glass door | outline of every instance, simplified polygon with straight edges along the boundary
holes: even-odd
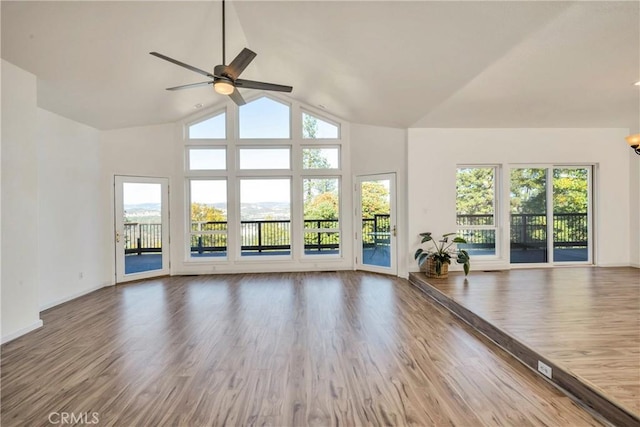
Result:
[[[555,167],[550,166],[534,168],[516,168],[511,170],[510,211],[510,248],[511,264],[549,263],[592,263],[591,246],[591,181],[592,168],[588,166],[577,166]]]
[[[116,279],[117,283],[169,274],[169,252],[168,243],[169,239],[168,214],[168,178],[150,178],[115,176],[115,236],[116,258]]]
[[[547,168],[518,168],[511,170],[510,213],[510,249],[511,263],[545,263],[549,261],[548,252],[547,229]]]
[[[591,167],[563,167],[553,169],[553,260],[557,263],[591,262],[591,253],[590,249],[591,236],[590,217]]]
[[[358,249],[356,259],[356,265],[358,269],[396,275],[397,271],[396,250],[396,241],[397,229],[395,219],[395,174],[383,174],[357,177],[356,184],[357,199],[356,220],[356,240]]]

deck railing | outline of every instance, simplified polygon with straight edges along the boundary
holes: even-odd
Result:
[[[534,248],[546,248],[547,243],[547,216],[543,214],[511,214],[510,231],[510,240],[512,249],[517,248],[523,249]],[[558,213],[553,215],[553,232],[554,248],[586,247],[588,243],[588,213]],[[483,225],[491,225],[493,221],[493,215],[458,215],[458,225],[468,226]],[[486,230],[478,229],[473,231],[473,246],[495,245],[495,234],[493,230]]]
[[[254,220],[241,222],[241,251],[261,253],[291,249],[291,233],[289,220]],[[547,219],[545,214],[511,214],[510,237],[512,249],[546,248],[547,234]],[[588,239],[588,218],[586,213],[560,213],[553,215],[554,244],[555,248],[586,247]],[[227,221],[212,221],[192,223],[191,252],[223,252],[227,250]],[[160,224],[126,223],[125,228],[125,250],[127,254],[135,253],[160,252],[162,245],[162,229]],[[321,230],[334,230],[339,228],[338,220],[333,219],[304,220],[304,242],[306,251],[337,250],[340,244],[340,236],[338,232]],[[362,218],[362,242],[364,247],[374,247],[379,244],[381,237],[390,232],[390,215],[378,214],[371,218]],[[477,247],[495,246],[495,234],[493,230],[478,229],[473,231],[472,245]],[[458,215],[458,226],[492,225],[493,215]]]

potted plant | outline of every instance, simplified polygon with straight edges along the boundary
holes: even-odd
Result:
[[[427,268],[426,270],[427,276],[432,277],[446,278],[448,271],[448,265],[451,264],[451,259],[455,257],[456,262],[463,265],[465,276],[469,273],[470,267],[470,258],[467,251],[453,246],[458,243],[468,243],[464,238],[457,236],[451,239],[449,238],[457,233],[448,233],[443,235],[441,240],[437,241],[433,239],[431,231],[418,234],[422,237],[421,243],[431,242],[426,249],[420,248],[415,252],[414,258],[417,260],[420,267],[427,263]]]

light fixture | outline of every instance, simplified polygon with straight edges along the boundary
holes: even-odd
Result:
[[[634,84],[634,85],[639,86],[640,86],[640,81],[639,81],[635,83]]]
[[[640,133],[636,134],[635,134],[627,136],[626,139],[628,143],[635,152],[636,154],[640,155]]]
[[[214,90],[218,93],[224,95],[229,95],[233,93],[235,89],[233,84],[230,82],[224,79],[217,79],[214,83]]]

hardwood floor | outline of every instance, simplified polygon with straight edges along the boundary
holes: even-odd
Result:
[[[602,425],[598,419],[427,297],[404,280],[366,273],[341,272],[333,273],[251,274],[162,278],[100,290],[42,313],[45,327],[2,346],[1,411],[3,426],[51,425],[48,419],[53,412],[55,422],[64,413],[85,417],[89,422],[95,413],[100,425],[145,426],[273,425],[277,426],[336,425],[505,426],[581,426]]]
[[[640,270],[632,268],[605,268],[579,267],[575,268],[531,269],[496,272],[473,272],[466,278],[460,274],[450,274],[448,279],[431,280],[418,277],[442,294],[444,298],[433,295],[446,306],[451,305],[454,312],[461,309],[472,313],[467,321],[497,341],[501,338],[512,352],[517,352],[520,359],[535,368],[537,361],[530,353],[538,354],[568,374],[568,386],[576,395],[574,378],[634,416],[627,419],[637,423],[640,418]],[[523,343],[525,347],[514,345],[515,341]],[[461,317],[465,318],[468,313],[460,311]]]

